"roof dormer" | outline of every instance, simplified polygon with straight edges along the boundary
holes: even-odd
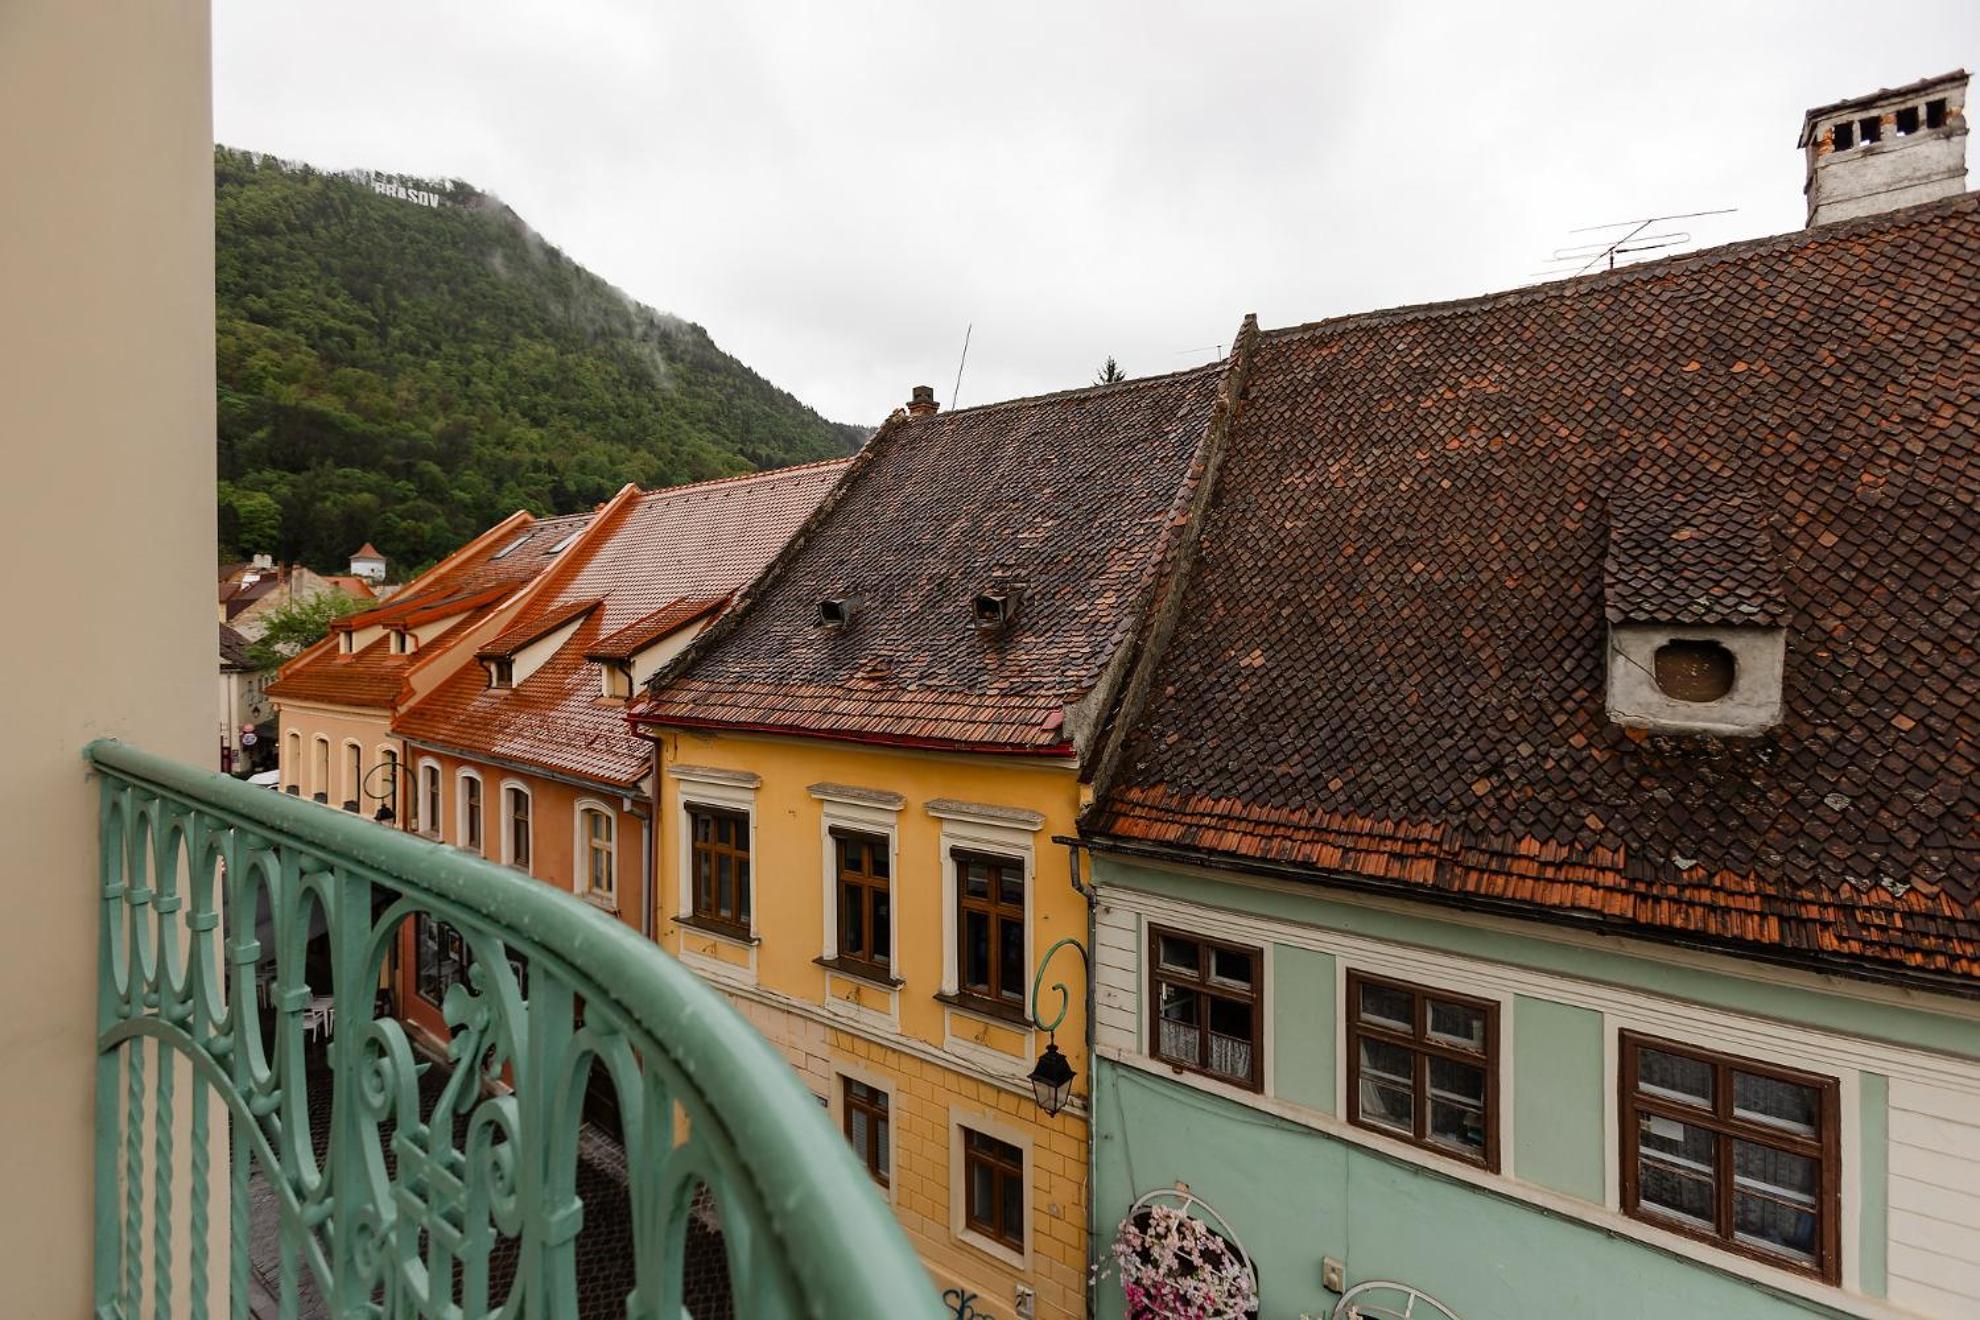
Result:
[[[1625,727],[1668,733],[1738,736],[1760,735],[1778,724],[1782,716],[1786,606],[1760,500],[1752,493],[1717,479],[1682,490],[1666,471],[1633,476],[1628,489],[1612,500],[1604,582],[1608,628],[1606,709],[1610,720]]]
[[[508,688],[526,680],[558,651],[600,602],[594,598],[569,603],[502,633],[476,652],[476,658],[487,670],[490,688]]]

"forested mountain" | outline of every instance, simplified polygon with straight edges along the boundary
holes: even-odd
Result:
[[[607,497],[626,481],[656,486],[847,453],[860,443],[864,429],[831,423],[718,349],[703,328],[637,304],[545,243],[507,207],[461,183],[406,182],[438,204],[378,192],[363,177],[328,173],[222,147],[216,153],[220,527],[223,555],[261,551],[340,572],[350,551],[369,539],[403,571],[433,561],[518,506],[540,513],[574,512]]]

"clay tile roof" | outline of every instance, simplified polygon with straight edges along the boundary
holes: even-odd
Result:
[[[510,658],[519,652],[593,610],[601,603],[596,597],[576,600],[543,614],[536,615],[528,623],[515,626],[500,634],[476,652],[476,658],[482,660]]]
[[[624,662],[691,622],[714,612],[727,603],[728,596],[715,597],[684,598],[673,601],[594,643],[584,657],[589,660],[604,662]]]
[[[1650,622],[1710,625],[1774,625],[1783,621],[1786,609],[1779,566],[1771,549],[1765,501],[1750,487],[1716,478],[1672,477],[1670,466],[1647,464],[1633,468],[1610,494],[1607,507],[1608,541],[1604,559],[1604,597],[1606,618],[1613,623]]]
[[[426,658],[439,653],[503,601],[556,562],[550,548],[590,523],[592,513],[530,520],[513,534],[475,543],[408,584],[384,604],[334,621],[330,638],[287,662],[268,691],[274,698],[389,709],[406,693],[406,672]],[[393,654],[384,634],[349,655],[340,652],[338,634],[373,628],[414,628],[451,619],[456,621],[412,654]]]
[[[352,559],[361,559],[365,558],[382,560],[384,558],[371,542],[367,541],[362,547],[351,556]]]
[[[672,632],[702,619],[757,573],[833,487],[849,461],[840,459],[639,493],[605,516],[611,519],[571,548],[504,637],[546,637],[581,613],[579,625],[548,660],[509,689],[490,689],[478,665],[451,675],[394,719],[393,730],[417,742],[528,765],[605,784],[629,786],[646,773],[650,749],[627,728],[624,702],[602,699],[601,671],[589,657],[606,642],[666,626]]]
[[[1490,298],[1324,322],[1263,336],[1211,501],[1182,616],[1086,827],[1100,843],[1702,944],[1866,976],[1980,978],[1980,356],[1980,198],[1971,196]],[[1755,581],[1750,599],[1787,628],[1784,724],[1762,738],[1632,737],[1605,719],[1605,610],[1611,549],[1643,535],[1635,474],[1730,473],[1743,494],[1696,511],[1730,564],[1775,563],[1774,587]],[[1689,554],[1669,558],[1677,607],[1691,600]],[[1626,587],[1662,610],[1655,582]]]
[[[635,710],[636,718],[666,724],[715,725],[914,744],[1064,754],[1075,750],[1067,713],[1091,695],[1127,639],[1187,509],[1225,365],[1217,364],[1172,375],[893,422],[868,443],[831,506]],[[1016,578],[1025,584],[1015,621],[991,631],[973,625],[971,598],[992,583]],[[843,630],[820,627],[819,602],[829,597],[852,601],[853,619]]]

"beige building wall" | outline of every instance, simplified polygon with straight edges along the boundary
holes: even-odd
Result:
[[[0,649],[0,839],[6,918],[0,931],[0,1055],[7,1077],[0,1091],[0,1308],[17,1320],[69,1320],[90,1310],[96,957],[96,804],[79,755],[87,740],[111,735],[204,767],[213,761],[214,353],[209,21],[206,0],[6,0],[0,21],[0,275],[0,557],[88,587],[38,591],[33,643]]]

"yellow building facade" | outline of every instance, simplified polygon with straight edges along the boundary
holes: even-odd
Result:
[[[1087,943],[1088,902],[1074,886],[1067,838],[1081,803],[1076,771],[1069,759],[938,752],[756,734],[667,729],[658,732],[658,936],[667,949],[723,989],[804,1078],[872,1171],[940,1287],[981,1317],[1084,1316],[1087,1260],[1086,976],[1078,949],[1061,949],[1044,975],[1043,1018],[1056,1016],[1063,983],[1070,1005],[1055,1039],[1077,1073],[1072,1101],[1054,1117],[1041,1108],[1027,1079],[1048,1039],[1028,1018],[1038,961],[1062,938]],[[979,938],[986,930],[997,951],[986,982]],[[729,861],[729,903],[722,903],[722,861]],[[873,898],[884,891],[885,922],[875,922]],[[739,892],[746,857],[748,899]]]

